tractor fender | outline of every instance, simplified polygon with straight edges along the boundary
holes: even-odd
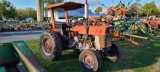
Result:
[[[60,31],[56,28],[52,28],[51,30],[55,32],[60,38],[61,39],[63,39],[63,37]]]

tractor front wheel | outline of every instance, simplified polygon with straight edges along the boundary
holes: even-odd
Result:
[[[112,61],[114,62],[115,61],[119,59],[120,57],[120,48],[116,43],[112,43],[112,44],[111,48],[107,51],[107,56],[106,57]]]
[[[55,60],[60,59],[62,52],[62,44],[60,39],[56,33],[52,31],[44,31],[40,37],[40,51],[42,55],[42,57],[46,60],[51,61]]]
[[[97,72],[97,70],[101,67],[102,61],[100,57],[99,53],[94,50],[90,49],[85,49],[87,50],[84,50],[80,53],[79,60],[82,67],[88,72]]]

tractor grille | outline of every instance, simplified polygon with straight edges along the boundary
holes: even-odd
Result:
[[[100,48],[107,48],[112,46],[112,40],[113,28],[107,28],[106,31],[106,36],[99,36],[100,46]]]
[[[110,35],[106,36],[99,36],[100,46],[100,48],[107,48],[111,46],[112,46],[112,36]]]

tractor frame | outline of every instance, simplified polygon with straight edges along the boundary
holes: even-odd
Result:
[[[75,51],[80,53],[79,57],[79,61],[82,67],[88,72],[96,72],[101,67],[102,63],[101,57],[100,56],[101,54],[113,61],[116,61],[120,56],[119,46],[115,43],[112,42],[113,29],[115,29],[111,26],[98,26],[90,25],[90,23],[88,19],[88,5],[87,0],[86,1],[86,3],[84,4],[72,2],[64,2],[55,4],[51,4],[47,5],[47,10],[48,8],[51,14],[52,25],[49,28],[49,30],[43,32],[40,37],[40,49],[42,56],[45,60],[52,61],[56,60],[61,58],[62,50],[67,49],[72,49]],[[68,15],[68,11],[80,8],[82,8],[85,7],[85,21],[82,23],[75,24],[73,27],[69,22]],[[54,19],[54,12],[53,14],[55,8],[60,8],[64,9],[65,13],[66,21],[66,25],[62,25],[62,29],[58,29]]]

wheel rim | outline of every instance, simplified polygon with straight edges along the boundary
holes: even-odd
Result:
[[[42,49],[45,55],[50,55],[52,50],[52,44],[50,39],[46,38],[44,38],[42,42],[43,44]]]
[[[51,42],[48,38],[47,41],[45,43],[45,47],[47,52],[50,53],[51,53],[52,47]]]
[[[88,68],[90,69],[94,67],[94,62],[93,58],[89,55],[86,55],[84,58],[84,65]]]

